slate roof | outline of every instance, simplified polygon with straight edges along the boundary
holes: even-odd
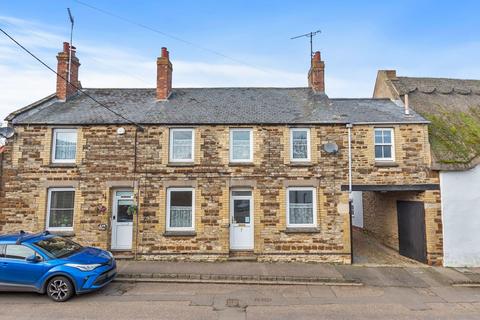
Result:
[[[402,108],[388,99],[330,99],[324,94],[314,94],[310,88],[175,88],[167,101],[155,101],[155,89],[83,89],[89,94],[127,118],[140,124],[273,124],[356,123],[428,123],[424,118],[414,113],[412,117],[404,117]],[[128,122],[103,108],[83,94],[79,94],[66,102],[59,101],[52,95],[38,102],[11,114],[5,119],[15,124],[65,124],[69,125],[118,124]]]
[[[480,163],[480,80],[473,80],[438,78],[397,77],[388,80],[400,95],[408,94],[411,107],[431,122],[430,129],[430,140],[434,157],[436,163],[435,167],[444,170],[468,169]]]

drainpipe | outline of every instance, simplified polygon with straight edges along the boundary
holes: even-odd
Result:
[[[352,142],[351,144],[352,137],[351,128],[352,130],[353,125],[350,123],[345,126],[348,130],[348,170],[349,202],[349,220],[350,232],[351,260],[352,264],[353,262],[353,236],[352,217],[353,213],[352,206],[353,205],[352,200],[353,202],[352,195]]]

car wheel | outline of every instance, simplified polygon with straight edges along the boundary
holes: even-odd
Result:
[[[65,277],[59,276],[53,278],[49,280],[46,291],[48,296],[53,300],[57,302],[62,302],[66,301],[72,297],[74,292],[74,288],[70,280]]]

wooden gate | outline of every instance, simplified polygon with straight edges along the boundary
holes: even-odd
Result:
[[[402,255],[424,263],[426,263],[426,247],[425,224],[425,218],[424,203],[419,201],[397,201],[398,232],[399,238],[399,253]]]

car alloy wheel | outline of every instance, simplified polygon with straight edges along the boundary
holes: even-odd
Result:
[[[47,289],[47,293],[49,297],[53,300],[57,302],[62,302],[68,300],[73,294],[73,288],[71,282],[67,278],[63,277],[54,277],[48,282]]]

